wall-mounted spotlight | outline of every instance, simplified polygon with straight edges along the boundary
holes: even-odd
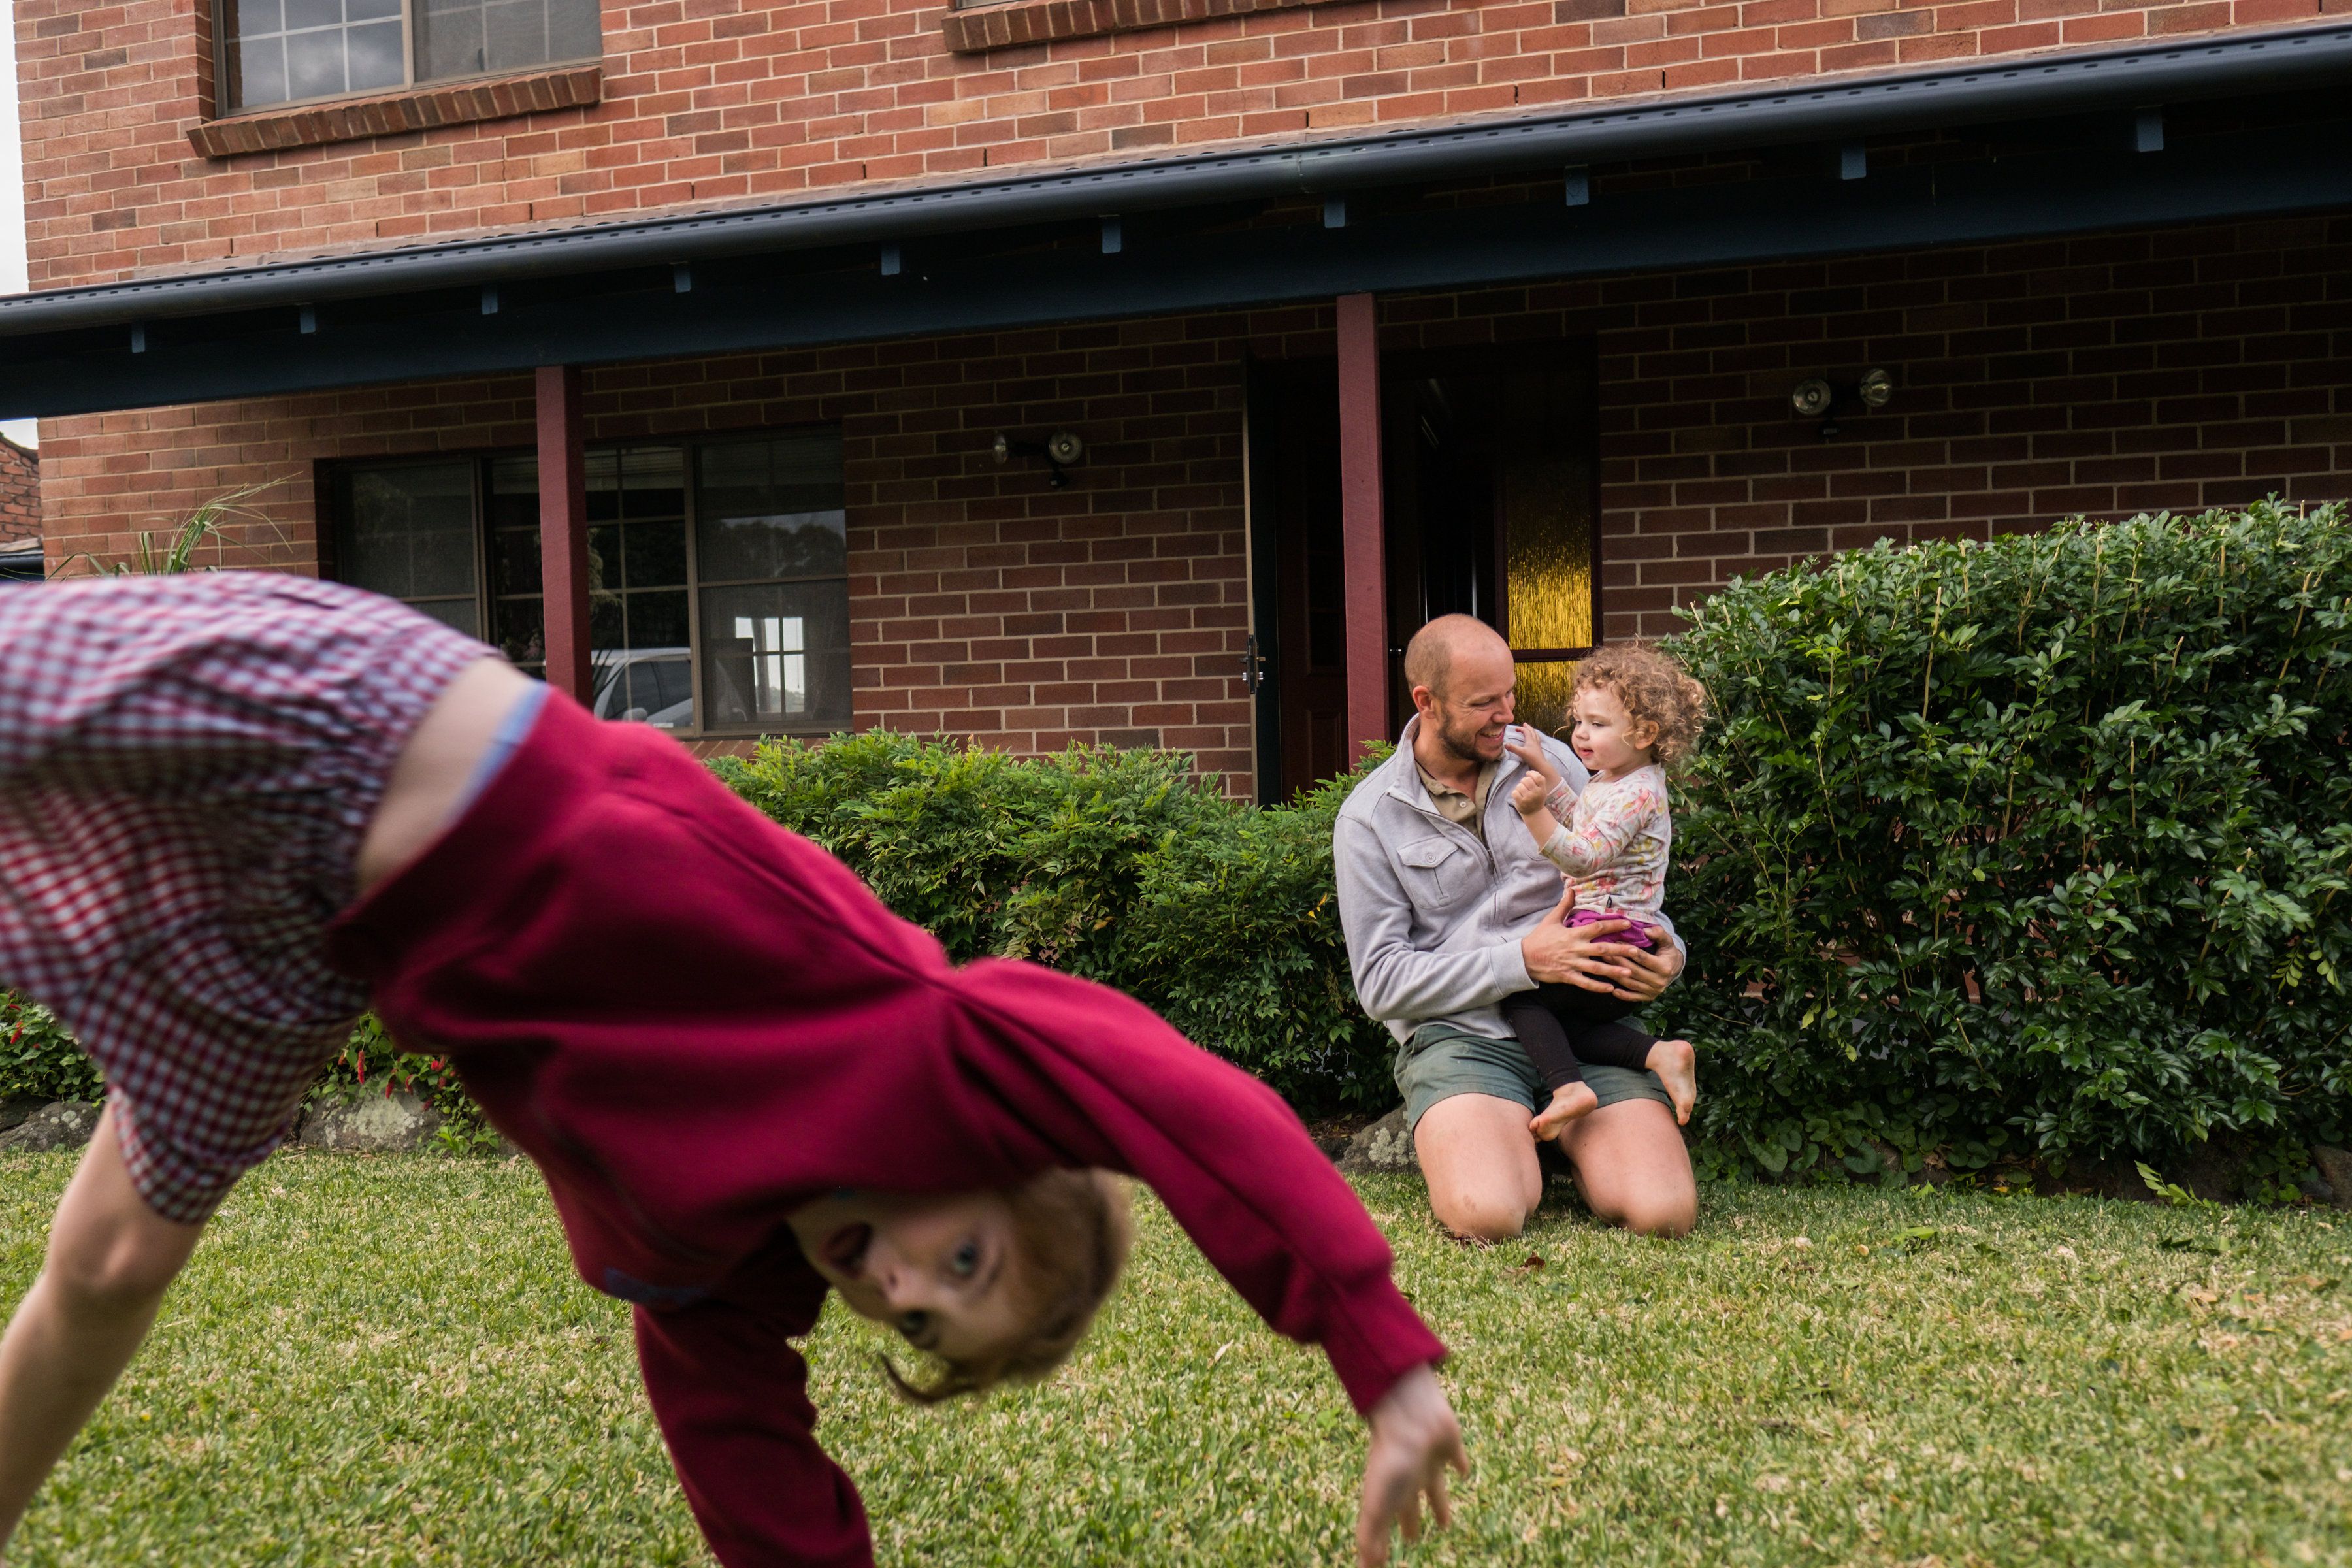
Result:
[[[1871,369],[1855,383],[1833,383],[1822,377],[1809,378],[1798,384],[1790,395],[1792,411],[1801,418],[1821,418],[1820,438],[1826,441],[1839,435],[1838,416],[1883,409],[1891,400],[1894,390],[1892,376],[1883,369]]]
[[[1062,430],[1054,433],[1044,442],[1019,440],[999,432],[992,443],[992,458],[1001,466],[1015,456],[1041,458],[1049,468],[1048,486],[1054,489],[1065,488],[1070,482],[1065,468],[1077,464],[1084,458],[1085,444],[1076,432]]]

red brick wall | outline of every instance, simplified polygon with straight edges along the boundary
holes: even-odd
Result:
[[[1381,306],[1387,348],[1594,335],[1601,357],[1604,630],[1612,638],[1672,631],[1673,609],[1728,579],[1832,548],[2039,526],[2073,511],[2106,515],[2352,492],[2352,218],[2232,226],[1388,300]],[[606,370],[590,378],[593,437],[827,420],[844,426],[849,486],[858,722],[972,734],[1014,750],[1055,749],[1071,738],[1158,739],[1244,781],[1250,766],[1249,707],[1234,679],[1244,634],[1241,437],[1244,358],[1330,353],[1331,311],[1307,308]],[[227,485],[285,475],[231,562],[312,563],[311,458],[530,443],[528,382],[506,379],[45,422],[51,552],[120,550],[125,526],[155,510],[163,521]],[[1826,444],[1785,402],[1796,380],[1875,367],[1894,374],[1895,399]],[[1035,468],[996,468],[985,450],[996,429],[1037,436],[1067,425],[1092,446],[1068,490],[1050,491]]]
[[[924,177],[1234,138],[1282,138],[1340,128],[2128,39],[2312,21],[2352,0],[1361,0],[962,57],[945,52],[940,0],[605,0],[604,102],[590,108],[215,162],[194,154],[185,136],[205,109],[199,0],[19,0],[16,6],[32,283],[41,288],[324,247],[358,247],[469,231],[793,195],[854,182]]]
[[[828,421],[843,427],[850,530],[856,722],[971,735],[1015,751],[1050,751],[1094,738],[1184,749],[1249,787],[1251,709],[1236,678],[1245,632],[1238,320],[1152,321],[605,369],[588,376],[591,441]],[[313,463],[331,458],[531,445],[531,384],[521,376],[45,421],[51,552],[123,553],[135,530],[164,528],[213,493],[271,479],[206,563],[316,570]],[[988,450],[997,430],[1034,438],[1064,426],[1082,432],[1089,449],[1067,489],[1049,489],[1041,466],[996,466]]]
[[[0,551],[16,550],[40,542],[43,533],[38,453],[0,436]]]

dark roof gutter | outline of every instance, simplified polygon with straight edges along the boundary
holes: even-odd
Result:
[[[1871,135],[2303,88],[2352,78],[2352,24],[2031,58],[1915,73],[1702,96],[1448,128],[1361,136],[1280,148],[1199,154],[766,207],[640,220],[0,298],[0,338],[180,316],[286,307],[389,293],[470,287],[536,276],[690,263],[703,258],[891,241],[947,231],[1021,226],[1138,211],[1433,182],[1529,167],[1567,167],[1752,147],[1829,142]]]

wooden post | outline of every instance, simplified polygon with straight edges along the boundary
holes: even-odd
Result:
[[[1359,756],[1370,742],[1389,738],[1388,649],[1380,384],[1375,298],[1362,293],[1339,297],[1337,302],[1340,468],[1348,718],[1351,756]]]
[[[592,700],[583,426],[581,375],[578,366],[541,366],[537,372],[537,436],[546,676],[551,685],[584,704]]]

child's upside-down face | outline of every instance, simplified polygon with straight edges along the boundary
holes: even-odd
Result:
[[[1017,1268],[1011,1209],[1000,1194],[915,1194],[849,1190],[813,1202],[792,1213],[788,1221],[811,1264],[861,1317],[893,1327],[919,1350],[953,1360],[980,1359],[1014,1342],[1024,1327],[1014,1277]]]

